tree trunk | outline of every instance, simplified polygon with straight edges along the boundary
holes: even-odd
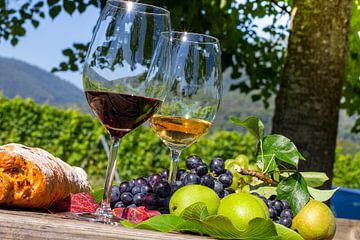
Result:
[[[340,101],[344,77],[347,43],[352,6],[352,0],[293,0],[292,25],[288,45],[286,62],[284,67],[283,78],[279,93],[276,99],[276,106],[273,121],[273,132],[282,134],[292,139],[307,160],[299,162],[299,170],[304,171],[316,171],[325,172],[330,179],[325,185],[325,189],[330,187],[333,174],[333,167],[335,156],[336,139],[339,114]]]

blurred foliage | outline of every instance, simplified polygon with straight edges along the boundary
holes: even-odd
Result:
[[[20,143],[28,146],[43,148],[72,165],[83,167],[90,176],[94,175],[105,176],[107,158],[100,142],[101,133],[107,135],[104,129],[97,120],[88,115],[72,109],[64,110],[47,105],[37,105],[33,100],[17,98],[10,100],[0,94],[0,144],[12,143]],[[120,145],[117,165],[121,176],[126,179],[155,172],[159,172],[170,164],[170,152],[152,130],[146,127],[142,127],[137,129],[123,139]],[[184,151],[182,158],[194,154],[202,156],[207,163],[214,157],[219,156],[225,159],[234,157],[240,154],[253,155],[254,143],[250,136],[228,131],[220,131],[208,135]],[[185,166],[182,160],[180,166]]]
[[[360,151],[355,154],[354,156],[349,154],[347,154],[343,155],[342,152],[341,148],[337,148],[337,152],[336,157],[334,168],[334,173],[333,184],[337,186],[339,186],[351,188],[360,189],[360,167],[359,169],[360,163]]]
[[[348,48],[348,56],[346,64],[346,72],[344,85],[343,90],[342,108],[347,111],[348,115],[352,116],[354,115],[359,116],[360,114],[360,56],[360,33],[359,35],[360,27],[360,0],[355,0],[353,10],[352,16],[350,24],[350,28]],[[352,129],[352,132],[359,133],[360,131],[360,118],[357,119]]]
[[[38,105],[28,98],[24,100],[17,98],[10,100],[0,94],[0,145],[12,142],[25,144],[29,146],[43,148],[72,165],[83,167],[98,186],[104,182],[99,180],[104,178],[107,162],[105,152],[100,142],[100,134],[106,134],[104,128],[91,116],[72,109],[64,110],[46,105]],[[170,165],[170,151],[161,141],[151,129],[144,127],[140,127],[124,138],[120,145],[117,167],[120,171],[120,176],[126,179],[130,179],[160,171]],[[249,156],[250,160],[254,160],[255,142],[252,136],[233,131],[215,131],[204,137],[187,149],[183,151],[180,162],[180,168],[185,168],[184,159],[189,156],[195,154],[201,156],[204,161],[208,163],[213,157],[221,157],[225,159],[231,159],[242,153]],[[360,172],[360,152],[356,153],[355,157],[349,154],[344,154],[338,149],[334,172],[334,181],[336,185],[354,188],[360,188],[359,176]]]

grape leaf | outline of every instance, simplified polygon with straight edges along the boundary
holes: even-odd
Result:
[[[313,188],[308,186],[308,190],[311,196],[315,199],[319,201],[324,202],[330,199],[333,195],[339,188],[339,187],[335,189],[327,190],[321,190]]]
[[[304,158],[291,140],[281,135],[273,134],[274,135],[269,135],[265,137],[262,144],[264,160],[264,169],[266,169],[266,166],[271,166],[271,169],[274,170],[274,165],[272,162],[275,155],[276,159],[277,159],[290,164],[297,167],[299,160],[304,160]],[[276,167],[276,162],[275,165]],[[266,171],[269,172],[271,171]]]
[[[156,216],[149,219],[138,224],[135,224],[131,223],[127,220],[125,220],[121,221],[121,224],[126,227],[131,228],[146,229],[159,231],[163,232],[167,232],[174,231],[178,230],[180,226],[186,222],[187,221],[178,216],[170,214],[162,214],[157,216]]]
[[[230,118],[233,123],[237,125],[239,125],[245,128],[254,136],[259,140],[261,141],[263,139],[264,135],[264,125],[260,119],[254,116],[252,116],[248,118],[244,121],[242,121],[239,119],[233,116],[230,117]]]
[[[126,220],[122,221],[121,222],[123,226],[131,228],[147,229],[165,232],[177,231],[184,232],[191,232],[203,235],[210,235],[208,236],[224,239],[262,239],[266,240],[271,239],[279,239],[277,236],[274,225],[271,220],[259,219],[254,219],[250,221],[247,229],[241,230],[234,226],[228,217],[219,215],[215,215],[207,216],[208,214],[205,204],[201,202],[200,203],[196,203],[186,208],[180,216],[176,216],[171,214],[162,214],[149,219],[138,224],[133,224]]]
[[[96,189],[92,191],[92,195],[97,203],[100,203],[103,197],[104,192],[104,188],[99,188],[97,189]]]
[[[277,187],[269,186],[263,186],[258,188],[254,191],[256,192],[262,196],[266,198],[268,198],[273,195],[277,195],[276,188]]]
[[[288,201],[293,212],[296,214],[302,209],[309,200],[310,198],[310,194],[307,188],[307,185],[304,179],[300,173],[296,172],[295,173],[291,175],[287,178],[283,180],[278,184],[277,189],[277,197],[280,199],[286,200]]]
[[[191,205],[183,210],[180,216],[186,220],[202,220],[209,215],[208,212],[206,205],[202,202],[198,202]]]
[[[241,235],[241,239],[249,239],[256,240],[265,239],[274,240],[281,239],[277,234],[274,223],[273,223],[271,219],[255,218],[249,222],[248,228]]]
[[[275,223],[275,226],[277,234],[280,236],[281,240],[304,240],[298,233],[280,224]]]
[[[301,174],[304,178],[308,186],[313,187],[318,187],[323,185],[329,179],[325,173],[321,172],[300,172]]]
[[[271,172],[275,170],[277,167],[276,159],[275,154],[269,155],[263,155],[259,154],[257,157],[257,163],[258,167],[262,170],[263,173]]]
[[[229,239],[239,239],[242,232],[237,228],[233,225],[229,218],[219,215],[213,215],[206,218],[202,221],[203,227],[203,231],[208,235],[216,238]]]

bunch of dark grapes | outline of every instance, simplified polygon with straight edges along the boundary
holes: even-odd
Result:
[[[154,210],[154,209],[162,211],[167,212],[168,208],[169,201],[171,196],[171,188],[166,178],[161,175],[157,174],[153,174],[150,176],[142,177],[128,181],[123,182],[118,186],[113,186],[112,190],[110,203],[111,207],[116,208],[132,207],[143,206],[150,210]]]
[[[293,213],[291,209],[287,200],[276,200],[273,196],[268,199],[256,193],[252,193],[262,199],[267,206],[269,211],[270,217],[273,221],[287,227],[291,227],[293,217],[294,217]]]
[[[209,167],[204,163],[200,157],[196,156],[191,156],[186,159],[186,166],[187,170],[181,169],[177,172],[176,181],[171,187],[168,182],[168,177],[169,173],[168,169],[164,169],[161,174],[153,174],[149,176],[142,177],[129,181],[123,182],[118,186],[112,186],[111,200],[110,203],[112,208],[118,208],[144,206],[150,210],[159,210],[163,213],[167,213],[169,203],[172,193],[184,186],[192,184],[200,184],[208,187],[214,190],[221,198],[235,192],[229,187],[232,183],[233,174],[225,169],[224,162],[221,158],[215,158],[211,160]]]
[[[189,171],[183,170],[179,171],[180,175],[178,175],[179,179],[176,184],[188,185],[191,184],[200,184],[208,187],[214,190],[218,195],[221,198],[235,192],[233,189],[229,188],[231,185],[233,180],[233,176],[231,172],[225,169],[224,160],[220,158],[215,158],[210,161],[209,167],[204,163],[200,157],[196,156],[191,156],[186,159],[186,167]]]

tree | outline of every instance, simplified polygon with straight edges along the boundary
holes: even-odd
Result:
[[[347,110],[350,115],[360,115],[360,85],[359,80],[360,72],[358,67],[360,62],[360,42],[356,29],[360,29],[360,18],[359,9],[355,8],[351,25],[350,36],[350,50],[347,56],[345,51],[346,47],[347,24],[351,14],[351,0],[307,1],[293,0],[248,0],[244,1],[230,0],[143,0],[143,2],[164,7],[170,10],[174,29],[207,33],[219,38],[222,46],[222,55],[223,69],[231,68],[232,72],[231,77],[236,79],[243,77],[232,86],[233,91],[238,89],[242,92],[249,93],[254,101],[262,100],[265,106],[269,106],[267,101],[281,89],[277,102],[277,108],[274,120],[274,131],[285,134],[294,139],[309,160],[303,163],[321,167],[322,159],[324,155],[330,159],[326,169],[331,177],[332,157],[334,152],[340,95],[343,87],[343,99],[341,106]],[[82,13],[89,7],[94,6],[100,9],[104,7],[106,0],[46,0],[28,0],[22,5],[16,8],[4,0],[0,0],[0,41],[7,40],[16,45],[20,38],[24,36],[26,32],[24,25],[30,21],[35,28],[40,24],[40,19],[49,16],[55,19],[62,10],[71,15],[76,11]],[[57,71],[78,71],[84,60],[88,43],[77,43],[62,52],[67,59],[52,70]],[[321,127],[322,132],[316,135],[319,140],[315,143],[314,139],[305,140],[306,136],[296,138],[301,132],[302,126],[316,122],[320,119],[325,122]],[[328,47],[335,47],[328,41],[334,39],[325,34],[335,34],[339,39],[339,43],[344,44],[335,49],[342,54],[340,59],[327,59],[328,52],[324,55],[326,49],[321,45],[323,40],[327,41]],[[289,43],[287,63],[283,72],[288,26],[283,22],[284,17],[288,17],[291,10],[296,13]],[[313,78],[322,80],[315,83],[317,87],[316,92],[312,87],[308,92],[302,83],[309,82],[312,78],[308,79],[303,77],[309,76],[309,71],[320,68],[322,73],[314,74]],[[298,111],[296,116],[304,119],[290,117],[293,110],[287,107],[286,101],[295,109],[302,107],[302,112]],[[316,99],[317,107],[331,107],[315,111],[315,105],[305,104],[311,99]],[[343,60],[347,59],[345,85],[341,79],[344,69]],[[326,111],[328,117],[333,118],[326,121],[318,116],[320,111]],[[330,95],[333,105],[329,105],[320,97],[322,93],[326,99]],[[360,132],[360,118],[353,128],[354,132]],[[304,57],[296,55],[298,41]],[[307,96],[306,101],[300,101],[300,89]],[[260,27],[255,24],[261,18],[267,25]],[[310,35],[311,31],[320,32],[320,38]],[[306,50],[307,44],[314,50],[314,56]],[[324,76],[331,71],[330,81],[326,82]],[[310,14],[324,18],[313,21]],[[321,66],[310,60],[323,62],[329,65]],[[303,30],[300,26],[303,19],[307,24]],[[290,77],[295,71],[301,77],[296,78]],[[342,26],[337,17],[347,21]],[[314,131],[308,128],[309,133],[317,133],[318,129]],[[306,33],[303,38],[298,38],[302,33]],[[340,36],[338,31],[346,30]],[[331,84],[335,84],[336,90],[333,90]],[[331,23],[330,15],[335,17]],[[330,30],[329,26],[338,26]],[[325,69],[333,66],[337,69]],[[329,125],[328,130],[322,128]],[[320,145],[316,150],[314,145]],[[319,41],[314,43],[310,39]],[[359,0],[354,0],[357,5]],[[315,6],[307,5],[308,2]],[[327,151],[325,155],[321,151]],[[282,113],[286,114],[281,118]],[[308,144],[304,142],[309,140]]]
[[[234,85],[233,89],[239,88],[245,93],[253,92],[253,100],[263,99],[265,105],[272,94],[276,93],[276,88],[279,82],[283,63],[284,41],[286,37],[286,24],[282,24],[279,20],[286,12],[286,6],[271,1],[251,0],[241,3],[236,0],[184,0],[180,1],[174,0],[143,0],[142,2],[164,7],[170,10],[174,29],[206,33],[210,34],[220,39],[223,53],[222,57],[223,69],[232,68],[232,78],[238,78],[245,74],[247,80]],[[15,46],[26,33],[25,24],[30,23],[35,27],[39,26],[41,19],[48,17],[55,18],[63,11],[71,15],[76,11],[81,13],[90,7],[96,7],[101,9],[105,6],[106,0],[48,0],[24,1],[23,5],[11,4],[4,0],[0,0],[0,42],[7,39]],[[74,43],[72,47],[62,50],[66,60],[53,69],[53,71],[78,71],[84,60],[89,43]],[[267,19],[268,25],[261,27],[257,26],[253,19]],[[263,32],[267,36],[260,36],[258,32]]]
[[[305,171],[318,171],[325,172],[331,179],[335,155],[336,138],[342,89],[345,73],[346,52],[352,6],[352,0],[329,0],[325,1],[311,0],[307,1],[293,0],[293,8],[292,27],[290,33],[287,51],[287,56],[284,68],[283,79],[276,100],[276,106],[273,121],[273,132],[280,133],[292,139],[306,158],[307,162],[301,162],[299,168]]]

